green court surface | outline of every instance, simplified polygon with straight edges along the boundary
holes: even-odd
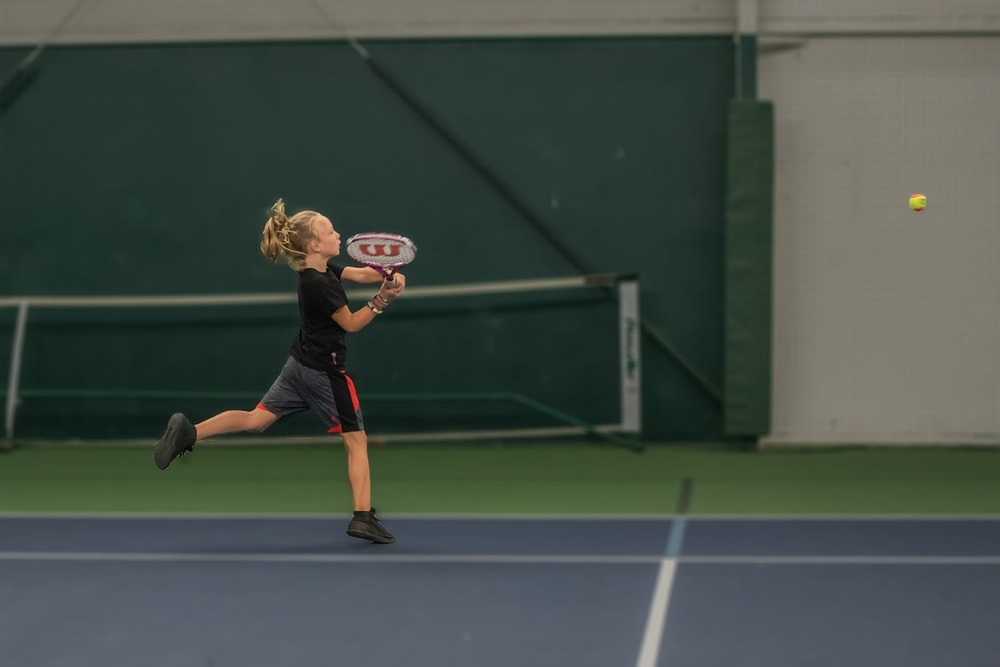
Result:
[[[1000,449],[946,448],[862,448],[817,450],[745,451],[719,445],[652,445],[642,452],[589,444],[427,445],[394,445],[371,450],[374,504],[385,514],[669,514],[676,511],[682,479],[692,479],[689,513],[706,515],[1000,514]],[[0,512],[275,513],[345,514],[351,509],[344,454],[340,444],[255,447],[214,447],[207,442],[163,472],[154,468],[150,447],[74,446],[21,448],[0,455]]]

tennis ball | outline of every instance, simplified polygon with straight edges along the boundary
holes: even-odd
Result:
[[[926,196],[918,193],[919,194],[912,194],[909,199],[909,204],[911,209],[918,212],[923,210],[926,206],[927,200]]]

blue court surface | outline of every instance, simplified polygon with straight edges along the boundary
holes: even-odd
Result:
[[[0,516],[0,665],[7,667],[301,667],[343,665],[430,667],[571,666],[575,667],[996,666],[1000,652],[1000,518],[907,519],[539,518],[385,518],[398,543],[379,547],[345,536],[347,518]]]

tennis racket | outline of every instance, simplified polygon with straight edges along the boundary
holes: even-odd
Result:
[[[395,234],[377,233],[360,233],[349,238],[346,244],[346,249],[349,256],[360,264],[375,269],[384,276],[388,285],[392,286],[394,282],[393,273],[414,260],[417,248],[409,238]]]

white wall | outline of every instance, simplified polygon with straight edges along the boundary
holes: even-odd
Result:
[[[1000,0],[761,0],[759,95],[774,102],[776,110],[776,162],[773,402],[771,443],[1000,443],[1000,221],[994,203],[1000,170]],[[906,197],[917,190],[929,195],[929,207],[923,214],[909,211]]]
[[[798,46],[774,51],[761,59],[760,95],[776,102],[777,160],[775,243],[774,398],[772,442],[1000,442],[1000,217],[996,190],[1000,182],[1000,37],[827,38],[809,38]],[[930,200],[926,212],[913,214],[906,205],[910,192],[924,192]]]
[[[1000,31],[1000,0],[758,0],[760,4],[760,32],[765,33],[887,33]]]
[[[339,23],[356,37],[407,37],[545,35],[577,35],[727,33],[735,31],[738,2],[758,2],[761,32],[767,33],[807,32],[990,31],[1000,31],[1000,0],[375,0],[0,0],[0,44],[29,44],[47,38],[56,43],[322,38],[340,35]],[[76,6],[78,10],[56,35],[50,34]]]

